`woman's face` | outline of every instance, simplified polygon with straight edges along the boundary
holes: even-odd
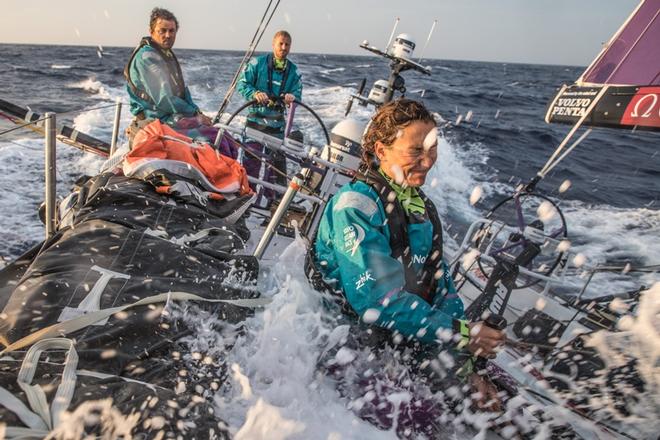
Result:
[[[424,184],[427,174],[434,164],[437,158],[437,130],[434,123],[423,121],[415,121],[400,131],[399,135],[391,145],[387,146],[380,142],[375,143],[375,153],[380,161],[380,165],[384,172],[398,184],[404,184],[410,187],[418,187]]]

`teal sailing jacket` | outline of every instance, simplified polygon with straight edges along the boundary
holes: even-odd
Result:
[[[294,95],[297,100],[301,100],[302,92],[302,80],[295,64],[287,59],[285,69],[281,70],[273,68],[272,54],[267,54],[252,59],[247,65],[241,74],[237,83],[237,91],[248,101],[254,99],[255,92],[263,92],[271,96],[280,96],[288,93]],[[273,106],[261,105],[252,106],[248,115],[248,121],[259,127],[276,131],[283,131],[285,124],[282,104]]]
[[[151,43],[151,39],[147,37],[143,39],[134,52],[127,66],[125,73],[128,82],[127,89],[130,99],[130,110],[133,115],[143,113],[146,118],[160,120],[171,125],[180,117],[188,117],[193,116],[199,112],[198,106],[193,103],[189,90],[185,85],[179,64],[173,52],[163,50]]]
[[[344,186],[327,204],[319,227],[315,243],[316,265],[326,282],[341,288],[349,304],[361,319],[426,343],[442,340],[441,332],[446,331],[445,335],[455,334],[457,329],[465,327],[463,303],[457,294],[446,263],[442,263],[443,274],[438,280],[436,292],[430,303],[419,296],[404,290],[405,277],[402,263],[391,255],[390,234],[384,207],[375,190],[368,184],[358,181]],[[413,262],[416,270],[421,269],[430,251],[432,244],[433,227],[430,220],[419,223],[408,223],[408,232]]]

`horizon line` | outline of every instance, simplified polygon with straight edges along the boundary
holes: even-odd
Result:
[[[468,59],[434,58],[429,57],[424,59],[430,61],[448,61],[471,62],[475,62],[497,64],[511,64],[532,65],[562,67],[585,68],[588,66],[541,62],[519,61],[490,60]],[[47,43],[29,43],[7,42],[0,42],[0,45],[44,46],[79,47],[100,48],[134,48],[134,46],[113,45],[107,46],[103,45],[85,44],[69,44]],[[323,53],[305,52],[295,52],[291,55],[319,55],[344,56],[350,56],[366,58],[375,58],[375,55],[363,54],[336,53],[330,52]],[[245,50],[233,49],[211,49],[182,47],[178,47],[174,50],[208,51],[223,52],[232,52],[245,53]],[[267,49],[266,51],[255,51],[255,53],[269,53]]]

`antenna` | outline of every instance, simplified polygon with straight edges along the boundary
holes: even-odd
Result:
[[[423,58],[423,55],[427,47],[432,35],[434,31],[434,29],[437,23],[437,18],[433,23],[431,27],[430,31],[425,44],[421,52],[420,57],[418,61],[420,64]]]
[[[393,38],[400,19],[397,17],[395,21],[395,23],[388,41],[385,47],[385,48],[386,53],[388,49]]]

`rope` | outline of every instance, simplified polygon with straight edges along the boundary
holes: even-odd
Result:
[[[656,265],[638,266],[598,266],[593,269],[593,272],[621,272],[625,271],[626,273],[637,272],[652,273],[660,271],[660,264],[654,264]]]
[[[34,344],[44,339],[60,337],[87,327],[112,316],[127,309],[140,306],[163,302],[176,301],[198,301],[212,303],[222,303],[245,308],[259,308],[264,307],[270,303],[271,299],[266,297],[235,299],[215,299],[202,297],[186,292],[177,291],[157,294],[126,305],[92,311],[68,320],[56,323],[32,333],[14,342],[0,351],[0,356]]]
[[[238,79],[244,67],[253,55],[263,35],[280,3],[280,0],[277,1],[270,14],[270,15],[264,25],[264,20],[270,9],[273,0],[269,0],[268,4],[247,50],[233,78],[230,86],[216,115],[213,122],[218,123],[232,96],[235,90]]]

